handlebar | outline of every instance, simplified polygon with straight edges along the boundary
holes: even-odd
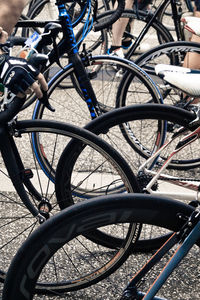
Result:
[[[9,104],[4,104],[4,106],[0,112],[0,124],[5,124],[11,121],[20,111],[22,107],[26,100],[26,97],[22,98],[20,98],[12,94],[12,98]],[[43,91],[43,97],[40,99],[39,99],[50,111],[54,112],[55,110],[50,104],[48,100],[47,92]],[[37,99],[35,96],[35,100]]]
[[[9,92],[5,92],[3,98],[4,96],[0,109],[0,124],[5,124],[12,120],[19,112],[21,109],[26,100],[26,97],[22,98],[17,97],[16,95],[8,91]],[[33,54],[31,57],[30,62],[33,66],[37,68],[41,65],[45,64],[47,62],[48,58],[46,55],[42,54]],[[40,100],[49,110],[54,111],[54,109],[50,104],[48,100],[48,97],[47,92],[43,91],[43,96]],[[36,101],[37,97],[35,97]]]
[[[114,12],[111,17],[106,18],[105,20],[98,24],[94,25],[94,31],[99,31],[108,27],[113,24],[113,23],[119,19],[125,7],[125,0],[117,0],[118,2],[118,6],[116,10]]]

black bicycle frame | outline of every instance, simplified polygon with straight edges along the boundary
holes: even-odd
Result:
[[[164,8],[168,2],[168,0],[163,0],[165,1],[161,2],[155,12],[148,11],[148,17],[147,15],[148,20],[147,24],[144,27],[135,41],[132,46],[129,50],[125,56],[128,60],[133,55],[136,49],[139,45],[145,35],[148,31],[152,24],[157,18],[159,14]],[[178,12],[177,5],[177,1],[175,0],[170,0],[172,11],[173,18],[175,27],[176,34],[177,36],[177,40],[180,41],[182,40],[182,32],[181,28],[180,23],[182,12],[182,11],[180,8]],[[140,11],[136,12],[139,20],[140,17]],[[171,41],[175,41],[170,33],[171,38],[170,36]],[[169,36],[169,31],[168,34]]]
[[[29,193],[33,195],[38,201],[42,201],[42,197],[36,190],[29,179],[27,175],[26,176],[28,170],[25,169],[22,162],[12,135],[10,133],[10,128],[5,124],[0,124],[0,151],[6,168],[9,176],[16,190],[22,201],[27,208],[32,214],[35,218],[39,213],[37,209],[30,200],[24,188],[24,184],[29,190]]]

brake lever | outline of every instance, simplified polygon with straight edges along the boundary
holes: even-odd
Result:
[[[38,99],[40,100],[39,101],[43,104],[44,104],[44,106],[52,112],[55,112],[55,110],[51,105],[49,102],[48,97],[47,91],[43,91],[42,89],[43,97]]]
[[[33,54],[29,60],[29,64],[30,63],[38,69],[40,69],[40,67],[46,65],[46,64],[48,60],[48,56],[44,54]],[[42,90],[43,96],[43,97],[38,100],[48,109],[53,112],[55,112],[55,110],[51,105],[49,102],[48,97],[47,91]]]

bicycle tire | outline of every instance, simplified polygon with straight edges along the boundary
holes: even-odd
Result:
[[[130,166],[136,175],[141,188],[144,189],[149,181],[144,177],[142,181],[138,173],[138,169],[142,162],[141,157],[136,156],[132,148],[128,150],[126,142],[120,134],[121,131],[119,125],[129,122],[134,127],[135,137],[139,140],[137,137],[137,129],[138,131],[138,135],[141,139],[141,133],[143,129],[146,134],[144,134],[144,143],[149,143],[153,144],[152,148],[155,147],[154,143],[158,144],[161,142],[154,139],[154,123],[150,122],[156,120],[155,132],[159,129],[157,128],[158,120],[170,121],[172,123],[178,124],[191,130],[189,125],[191,121],[195,119],[194,113],[185,110],[170,106],[157,104],[145,104],[143,105],[129,106],[113,110],[99,117],[87,124],[85,128],[100,136],[107,141],[128,161]],[[81,148],[80,144],[73,141],[70,142],[65,149],[64,154],[64,160],[61,156],[61,160],[57,168],[57,172],[61,174],[63,179],[67,176],[70,177],[70,172],[76,164],[76,161],[81,153],[82,148]],[[145,239],[140,238],[133,251],[149,251],[158,248],[166,238],[165,236],[158,236],[157,238],[153,238],[150,233],[144,233]],[[59,197],[65,199],[64,207],[61,204],[61,210],[67,206],[77,202],[76,198],[72,193],[70,186],[70,182],[66,181],[64,182],[57,183],[57,189]],[[96,240],[100,244],[106,241],[99,235],[96,235]],[[84,199],[84,191],[80,191],[81,184],[78,188],[78,192]],[[163,139],[162,133],[157,134],[157,138]],[[185,165],[181,165],[180,169],[186,170]],[[106,240],[109,241],[110,237],[108,236]],[[186,174],[182,176],[186,179]],[[78,178],[76,182],[81,182]],[[63,166],[67,166],[64,169]]]
[[[156,80],[157,77],[154,70],[155,65],[160,63],[169,64],[180,66],[182,66],[184,58],[188,51],[189,52],[195,52],[199,54],[200,48],[199,44],[194,42],[178,41],[179,42],[174,42],[166,43],[165,45],[161,45],[153,48],[149,51],[140,56],[135,62],[137,64],[141,67],[151,76]]]
[[[49,173],[44,174],[38,164],[34,154],[31,135],[40,135],[40,150],[42,153],[42,144],[48,144],[48,148],[49,158],[51,151],[52,162],[52,166],[46,171],[50,172],[56,166],[61,154],[67,143],[72,137],[77,138],[90,148],[91,147],[99,158],[103,157],[105,163],[108,158],[108,164],[114,171],[116,165],[115,175],[119,174],[123,172],[127,181],[127,190],[133,190],[137,191],[137,183],[132,172],[129,168],[122,170],[127,164],[117,153],[118,160],[115,165],[114,158],[114,153],[110,146],[100,139],[96,144],[97,139],[96,135],[77,127],[70,125],[56,122],[46,121],[36,121],[28,120],[16,122],[13,128],[13,134],[16,140],[18,148],[22,156],[25,169],[20,172],[26,192],[33,204],[39,211],[42,205],[47,205],[48,210],[50,209],[49,215],[47,210],[42,212],[47,218],[60,211],[55,193],[55,186],[48,178]],[[2,235],[1,242],[1,255],[2,259],[0,263],[0,282],[4,282],[9,264],[17,249],[23,240],[27,238],[38,225],[38,220],[27,209],[11,185],[7,183],[9,180],[8,178],[4,185],[4,181],[1,177],[1,209],[2,215],[0,219],[0,225],[5,231],[7,235]],[[139,234],[135,232],[136,224],[130,225],[126,232],[130,229],[130,234]],[[1,172],[7,177],[6,170],[1,168]],[[113,239],[115,235],[117,239],[117,233],[113,233]],[[79,166],[79,170],[83,170],[82,166]],[[19,195],[23,195],[22,191]],[[31,181],[32,185],[29,183]]]
[[[178,201],[148,195],[138,194],[134,194],[120,195],[116,195],[101,197],[75,205],[61,212],[46,222],[39,230],[35,231],[29,239],[24,243],[11,263],[4,287],[3,300],[17,299],[24,300],[22,299],[31,300],[35,294],[34,299],[40,299],[36,294],[40,292],[40,288],[37,283],[42,279],[42,273],[45,272],[45,266],[55,256],[60,254],[60,268],[64,268],[62,264],[64,260],[67,265],[67,267],[61,277],[68,278],[66,274],[70,268],[70,279],[73,275],[72,269],[69,257],[64,256],[65,252],[59,252],[65,244],[70,246],[70,241],[76,240],[77,236],[85,234],[88,230],[91,231],[98,227],[113,224],[120,222],[139,222],[146,224],[155,225],[155,228],[163,228],[174,231],[179,231],[184,222],[178,215],[189,217],[193,211],[193,208]],[[94,299],[101,299],[102,295],[103,289],[109,290],[109,297],[113,296],[117,297],[118,289],[114,283],[114,279],[110,278],[108,282],[104,280],[100,286],[95,285],[94,290],[91,286],[89,290],[85,289],[78,293],[71,295],[78,299],[86,299],[88,295]],[[51,298],[56,300],[58,296],[64,297],[66,291],[78,289],[75,285],[81,281],[72,280],[67,282],[63,282],[63,294],[61,290],[57,291],[55,286],[52,292]],[[125,275],[125,282],[127,282],[127,269],[123,277],[123,271],[120,272],[120,281],[121,293],[123,289],[121,286]],[[94,284],[98,279],[85,283],[83,278],[83,287]],[[59,263],[57,260],[57,270],[59,273]],[[47,277],[51,277],[50,269]],[[82,270],[77,276],[83,275]],[[73,259],[75,263],[76,258],[74,254]],[[112,284],[114,284],[114,292],[112,289]],[[87,267],[88,267],[87,261],[84,261]],[[130,272],[130,264],[128,269]],[[103,280],[100,276],[99,280]]]
[[[166,43],[174,40],[172,36],[168,30],[157,20],[155,20],[149,29],[149,32],[143,38],[142,43],[146,43],[149,44],[153,37],[153,45],[158,45],[161,43]],[[147,12],[143,11],[139,11],[139,20],[137,13],[133,10],[124,10],[124,11],[120,17],[121,18],[128,18],[136,23],[131,32],[129,32],[125,31],[125,35],[132,39],[133,43],[141,31],[144,26],[149,22],[149,15]],[[129,49],[124,51],[125,58],[130,59],[134,61],[141,53],[142,52],[137,53],[138,48],[137,50],[136,48],[132,56],[130,57],[129,53]],[[114,13],[111,11],[107,11],[97,16],[97,21],[101,21],[104,19],[109,19],[111,14]],[[111,42],[112,33],[112,29],[110,26],[107,30],[108,40],[110,44]],[[87,50],[87,46],[86,44],[86,48]],[[150,50],[151,46],[149,46]],[[147,49],[145,49],[146,53]]]
[[[158,16],[158,20],[170,31],[175,31],[175,28],[173,20],[171,7],[170,2],[169,0],[168,2],[163,9],[159,14]],[[187,13],[189,12],[193,12],[191,5],[190,8],[187,3],[187,1],[181,1],[183,2],[179,2],[176,4],[179,12],[181,8],[181,14]]]
[[[125,71],[134,75],[131,87],[132,91],[136,96],[134,97],[135,101],[134,103],[146,102],[151,98],[157,103],[161,102],[161,98],[159,92],[151,78],[143,72],[143,70],[139,68],[132,62],[111,56],[94,56],[84,62],[87,71],[91,79],[91,82],[97,97],[102,112],[108,111],[116,107],[116,103],[117,89],[123,77]],[[73,85],[74,81],[72,81],[73,77],[73,66],[70,64],[54,76],[49,83],[48,95],[50,104],[56,108],[56,112],[52,113],[48,110],[39,102],[36,103],[33,114],[33,119],[42,119],[40,118],[65,120],[68,117],[68,122],[75,122],[81,126],[84,126],[91,118],[89,115],[87,105],[81,107],[81,112],[80,109],[80,105],[82,98],[81,92],[78,91],[78,88],[74,89]],[[74,102],[71,106],[65,99],[69,99]],[[71,110],[67,117],[64,113],[62,112]],[[140,98],[141,90],[143,93],[143,99]],[[63,84],[59,84],[64,82],[65,89],[62,89]],[[118,73],[122,70],[122,74]],[[63,99],[61,103],[59,99]],[[81,97],[80,101],[77,99]],[[66,110],[64,107],[66,103]],[[73,91],[76,93],[73,95]],[[69,89],[68,93],[67,87]]]
[[[134,136],[131,137],[136,140],[138,144],[138,149],[146,150],[146,159],[152,155],[151,149],[156,149],[156,145],[161,145],[167,139],[166,135],[172,135],[176,130],[182,126],[186,128],[191,132],[192,128],[189,124],[194,120],[196,116],[194,112],[191,112],[181,108],[169,105],[151,104],[145,104],[143,105],[135,105],[119,108],[114,111],[109,112],[105,115],[103,115],[89,123],[84,127],[96,134],[100,134],[104,139],[108,138],[111,145],[117,149],[128,161],[133,170],[138,170],[138,168],[144,160],[141,159],[141,155],[133,157],[133,148],[129,148],[130,154],[127,153],[127,146],[123,152],[123,147],[118,147],[118,140],[114,141],[112,140],[116,139],[115,128],[122,124],[128,123],[133,129]],[[182,170],[186,171],[199,166],[200,159],[198,153],[198,139],[196,143],[194,142],[193,148],[189,147],[185,156],[172,160],[168,167],[169,169]],[[159,131],[159,127],[157,125],[161,121],[169,123],[169,127],[164,128],[163,131]],[[173,124],[177,124],[178,126],[173,127]],[[148,142],[151,145],[146,146]],[[144,135],[141,134],[144,130]],[[118,139],[121,140],[121,135]],[[153,128],[155,128],[155,133],[153,129]],[[156,139],[153,137],[156,136]]]

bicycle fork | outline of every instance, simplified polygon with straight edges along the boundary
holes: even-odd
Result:
[[[23,166],[21,159],[14,141],[11,136],[7,127],[0,126],[0,149],[5,166],[8,172],[10,178],[15,189],[23,203],[33,216],[38,218],[39,223],[43,223],[46,219],[39,213],[37,208],[33,205],[26,192],[24,187],[24,183],[31,190],[38,201],[42,201],[40,194],[34,188],[28,177],[31,175],[28,169],[27,173]]]

